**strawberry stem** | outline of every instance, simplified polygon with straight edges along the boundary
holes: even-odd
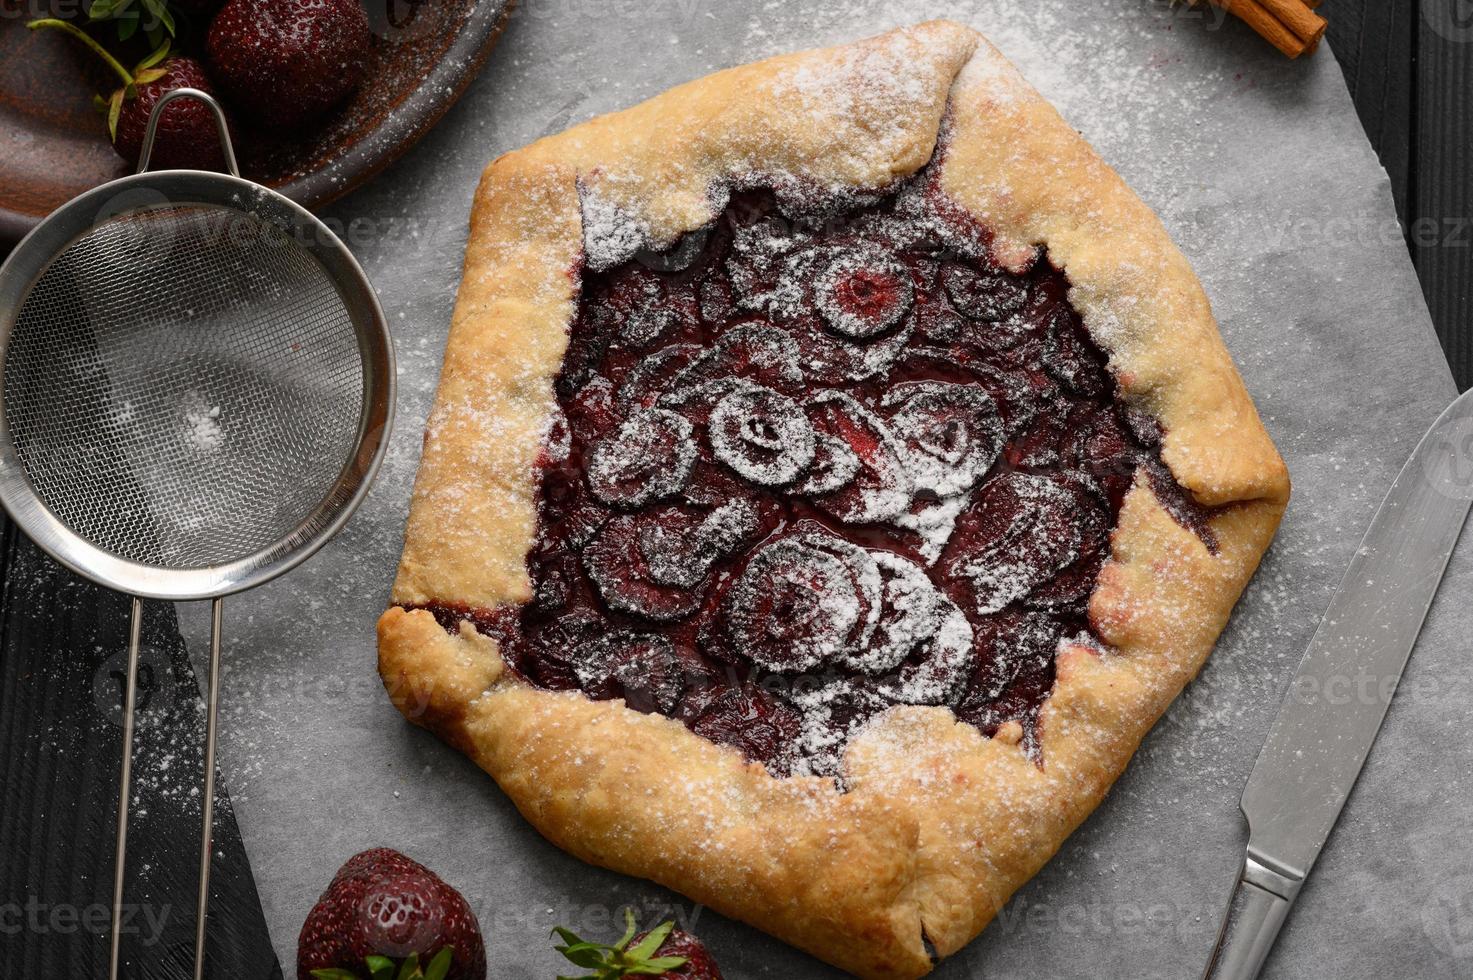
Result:
[[[675,923],[669,920],[652,930],[631,950],[630,945],[636,935],[637,927],[633,910],[625,908],[626,929],[622,937],[612,945],[585,941],[563,926],[554,927],[553,932],[563,943],[553,947],[577,966],[596,971],[579,978],[559,978],[559,980],[622,980],[627,977],[657,975],[678,969],[688,961],[685,957],[657,955],[660,948],[673,930]]]
[[[44,18],[28,22],[27,27],[33,30],[40,29],[54,29],[63,31],[81,41],[106,62],[121,78],[125,86],[132,85],[135,77],[100,44],[88,34],[69,22],[54,18]]]

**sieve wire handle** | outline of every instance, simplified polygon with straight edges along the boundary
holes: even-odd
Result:
[[[209,94],[199,89],[185,87],[172,90],[161,96],[152,109],[147,125],[139,158],[138,173],[144,173],[149,169],[158,127],[164,107],[177,98],[192,98],[206,105],[213,115],[227,169],[231,176],[239,177],[240,173],[226,117],[220,104]]]
[[[121,931],[122,902],[124,891],[129,808],[131,797],[131,770],[141,629],[143,609],[141,600],[135,597],[132,601],[123,720],[123,751],[120,775],[120,787],[115,848],[115,865],[109,964],[109,980],[118,980]]]
[[[202,829],[198,889],[194,973],[195,980],[203,978],[212,847],[221,648],[222,600],[216,598],[212,603],[212,613],[202,811]],[[122,902],[124,893],[136,699],[143,603],[135,596],[132,605],[123,723],[123,748],[115,855],[114,887],[109,967],[109,980],[119,980]]]
[[[212,839],[215,786],[215,760],[216,754],[222,614],[222,599],[216,598],[212,604],[209,678],[207,697],[207,722],[204,767],[203,822],[197,902],[197,917],[194,974],[195,980],[202,980],[204,967],[206,930],[212,851]]]

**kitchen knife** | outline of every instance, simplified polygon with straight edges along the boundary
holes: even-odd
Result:
[[[1451,404],[1423,437],[1397,477],[1371,523],[1309,645],[1247,783],[1240,805],[1249,825],[1248,849],[1205,975],[1205,980],[1252,980],[1257,977],[1290,908],[1341,811],[1376,736],[1473,502],[1473,394],[1470,390]]]

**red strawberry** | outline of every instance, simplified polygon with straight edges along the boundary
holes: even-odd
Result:
[[[167,45],[130,72],[87,34],[64,20],[46,19],[30,22],[31,29],[58,29],[80,40],[108,64],[124,83],[107,101],[109,130],[118,153],[136,167],[149,118],[158,100],[171,90],[189,87],[214,95],[213,86],[202,64],[189,57],[167,57]],[[194,99],[178,99],[164,110],[156,137],[151,165],[152,169],[190,169],[223,170],[225,163],[213,115],[206,106]]]
[[[461,894],[423,866],[393,849],[377,848],[353,856],[342,866],[307,917],[298,940],[297,980],[349,980],[387,976],[432,980],[485,980],[487,971],[484,944],[476,917]]]
[[[239,107],[266,126],[288,128],[316,118],[340,103],[362,80],[372,37],[367,16],[360,0],[229,0],[212,21],[206,43],[210,60],[221,85]]]
[[[169,103],[161,116],[150,165],[151,169],[187,169],[224,170],[225,162],[213,114],[207,106],[197,100],[184,97]],[[137,166],[149,117],[158,99],[168,92],[180,88],[194,88],[214,95],[213,88],[203,65],[193,58],[173,57],[154,70],[163,74],[140,73],[135,97],[124,100],[117,121],[114,143],[118,153]]]
[[[619,980],[626,977],[651,978],[655,980],[724,980],[713,958],[702,942],[692,934],[675,928],[670,920],[638,935],[633,911],[626,910],[626,931],[619,941],[611,945],[584,941],[565,927],[557,927],[553,931],[564,943],[554,947],[569,960],[585,970],[592,970],[579,980]]]

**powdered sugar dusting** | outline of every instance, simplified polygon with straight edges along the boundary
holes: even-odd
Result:
[[[782,105],[796,95],[796,111],[817,118],[848,118],[862,111],[868,118],[876,105],[888,110],[879,114],[879,122],[863,145],[835,145],[832,150],[835,155],[862,154],[870,160],[900,157],[903,145],[912,137],[915,114],[944,79],[939,65],[922,56],[921,42],[904,32],[886,36],[880,43],[845,48],[838,59],[826,63],[820,68],[805,64],[770,81],[762,95]]]
[[[203,404],[187,406],[184,412],[184,441],[199,452],[214,452],[225,444],[225,431],[219,423],[219,405],[211,405],[207,408]]]
[[[645,246],[649,238],[647,225],[618,205],[580,182],[579,188],[582,216],[585,261],[589,269],[597,271],[610,268],[630,259]]]

